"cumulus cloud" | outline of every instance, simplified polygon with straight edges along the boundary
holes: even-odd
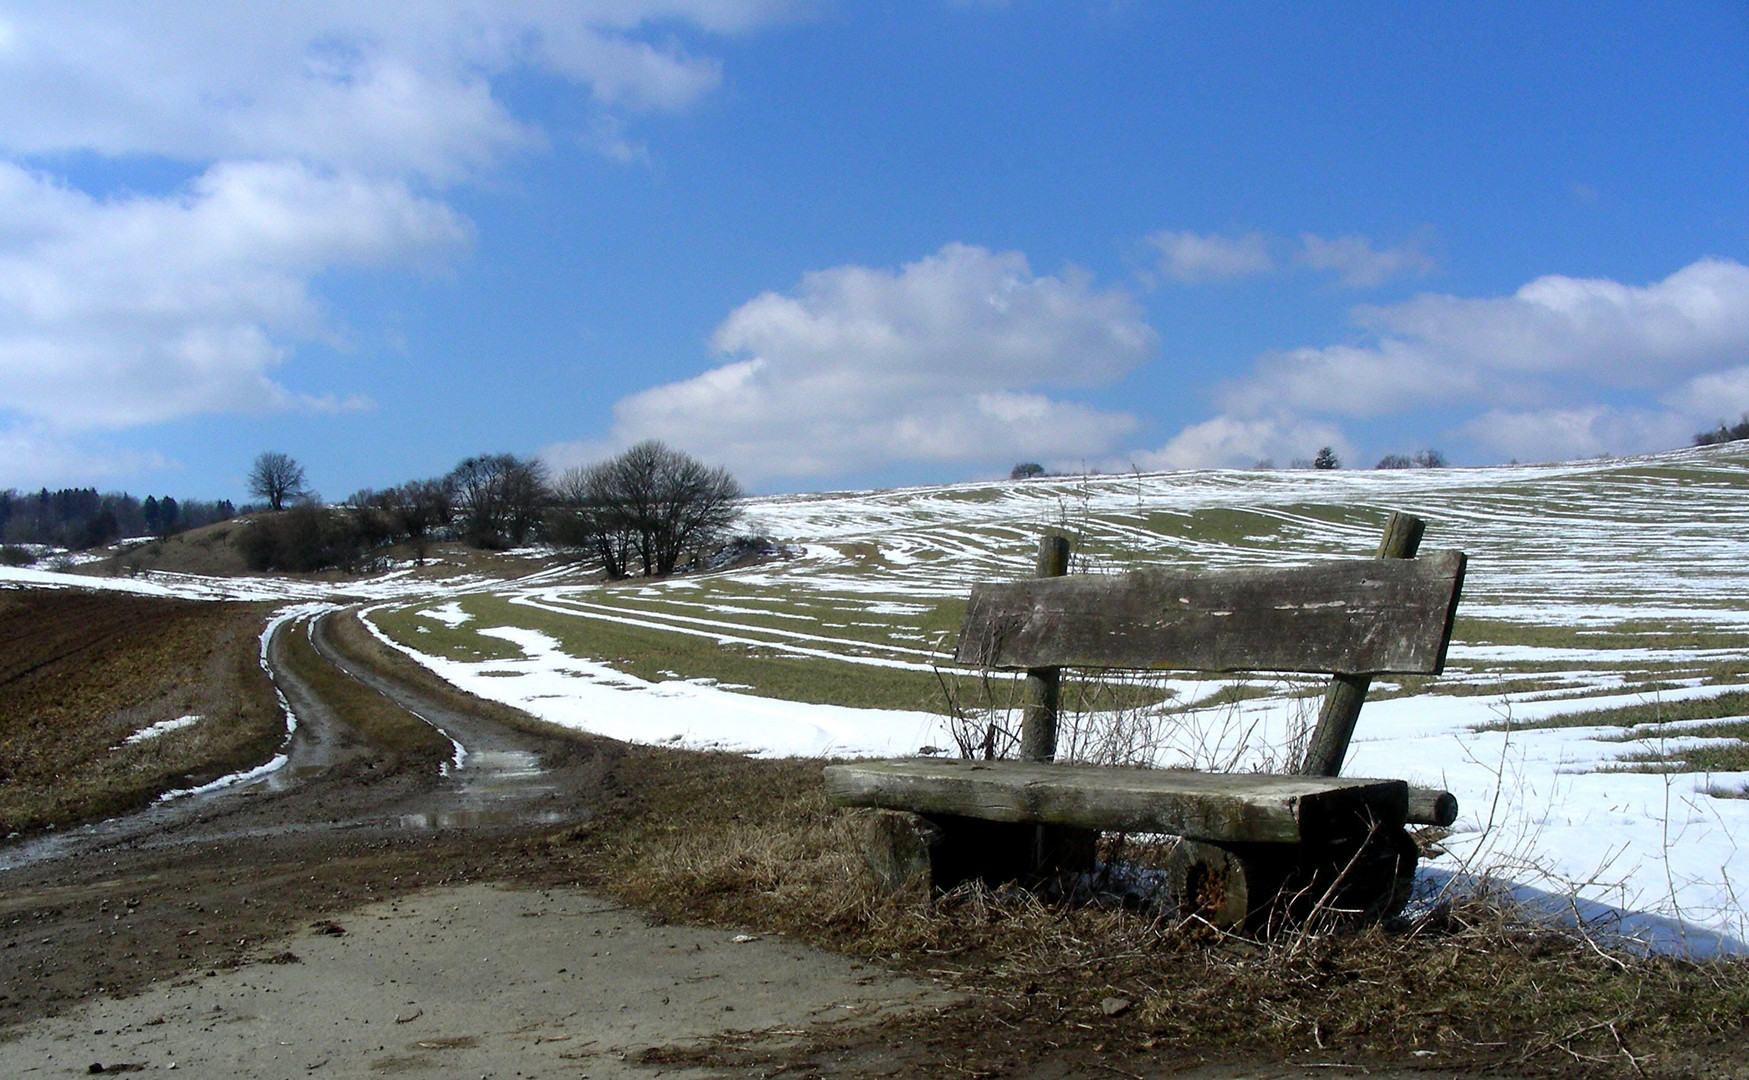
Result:
[[[1337,427],[1325,422],[1290,416],[1265,416],[1239,417],[1223,415],[1185,428],[1164,446],[1110,464],[1120,469],[1132,464],[1143,470],[1166,470],[1208,468],[1247,468],[1262,463],[1285,467],[1296,460],[1309,459],[1316,450],[1329,445],[1343,460],[1353,457],[1352,446]]]
[[[1357,307],[1353,318],[1375,338],[1370,344],[1306,348],[1264,357],[1251,377],[1228,394],[1228,405],[1242,410],[1264,403],[1358,416],[1394,413],[1421,406],[1460,403],[1521,407],[1543,401],[1569,401],[1607,389],[1669,390],[1700,374],[1736,368],[1749,348],[1749,268],[1730,260],[1707,258],[1646,286],[1554,275],[1537,278],[1508,297],[1473,299],[1429,293],[1397,305]]]
[[[1665,411],[1619,407],[1594,403],[1572,408],[1555,408],[1526,411],[1491,410],[1466,422],[1462,431],[1474,441],[1499,456],[1535,462],[1666,448],[1685,443],[1694,430],[1680,415]]]
[[[301,341],[330,335],[312,281],[335,267],[430,269],[468,247],[472,225],[442,199],[446,187],[481,177],[508,156],[543,146],[549,134],[514,115],[493,80],[529,70],[585,88],[594,111],[583,134],[611,156],[630,161],[641,153],[625,122],[642,111],[683,109],[719,86],[721,64],[678,43],[680,23],[711,33],[739,32],[781,17],[796,6],[791,0],[600,0],[561,4],[540,0],[389,0],[365,5],[313,0],[299,4],[33,5],[0,2],[0,414],[15,418],[14,440],[40,430],[118,428],[213,411],[353,407],[357,400],[290,394],[270,374]],[[195,177],[175,191],[97,195],[47,172],[68,155],[178,161]]]
[[[1370,347],[1340,345],[1272,353],[1259,358],[1251,377],[1222,392],[1223,406],[1245,416],[1285,407],[1356,417],[1374,417],[1402,412],[1433,400],[1463,396],[1476,390],[1476,371],[1443,364],[1401,341],[1387,340]]]
[[[1341,285],[1353,288],[1373,288],[1399,276],[1429,274],[1437,269],[1437,263],[1413,242],[1381,250],[1364,236],[1347,236],[1328,240],[1310,232],[1300,234],[1302,249],[1295,257],[1296,262],[1314,270],[1335,272]]]
[[[1749,415],[1749,366],[1739,366],[1705,374],[1692,379],[1667,394],[1664,399],[1667,404],[1691,416],[1721,420],[1734,420],[1740,415]]]
[[[1188,232],[1161,231],[1148,236],[1148,242],[1161,251],[1160,267],[1163,274],[1185,283],[1233,279],[1270,272],[1277,267],[1270,253],[1267,239],[1259,232],[1236,237]]]
[[[740,31],[782,15],[795,4],[761,0],[601,0],[562,4],[530,0],[483,4],[473,0],[385,0],[363,5],[316,0],[294,4],[181,3],[170,5],[7,5],[0,9],[0,145],[27,155],[86,149],[107,155],[154,154],[185,160],[288,157],[334,167],[453,179],[541,141],[542,134],[514,116],[492,90],[492,77],[526,68],[584,85],[603,108],[672,109],[687,106],[719,85],[719,61],[690,54],[669,36],[650,42],[637,34],[647,24],[678,19],[715,32]]]
[[[1276,352],[1259,357],[1249,374],[1224,388],[1219,398],[1224,414],[1213,427],[1189,429],[1170,445],[1174,462],[1228,463],[1237,458],[1270,456],[1269,436],[1286,417],[1318,419],[1399,416],[1430,409],[1475,410],[1457,432],[1488,453],[1536,460],[1659,449],[1684,443],[1693,432],[1749,407],[1749,268],[1729,259],[1703,258],[1649,285],[1550,274],[1531,281],[1509,296],[1477,298],[1428,293],[1394,305],[1356,307],[1352,315],[1362,341]],[[1622,394],[1643,398],[1643,405],[1622,406]]]
[[[285,339],[318,335],[323,321],[306,283],[324,267],[433,263],[467,242],[470,227],[446,205],[412,194],[402,182],[323,174],[297,164],[240,163],[215,165],[176,197],[98,199],[17,167],[0,162],[0,404],[25,417],[63,429],[130,426],[202,412],[336,406],[331,399],[298,398],[272,382],[267,373],[286,357]]]
[[[39,424],[25,423],[0,432],[0,489],[75,486],[88,486],[115,477],[172,467],[172,462],[156,452],[121,449],[72,440]]]
[[[650,436],[668,440],[754,480],[869,472],[898,462],[953,462],[989,466],[1020,458],[1071,461],[1108,452],[1137,425],[1134,417],[1051,397],[1042,389],[1107,385],[1150,357],[1157,341],[1132,298],[1121,289],[1100,289],[1081,271],[1036,276],[1022,254],[954,244],[896,270],[846,266],[810,273],[789,293],[766,293],[739,307],[718,327],[712,342],[726,362],[694,378],[654,388],[624,399],[616,407],[615,437],[621,444]],[[562,446],[548,453],[561,461],[569,456]]]

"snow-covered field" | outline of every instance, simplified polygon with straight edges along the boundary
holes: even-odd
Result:
[[[1461,548],[1471,556],[1459,629],[1446,675],[1416,692],[1367,705],[1345,773],[1405,778],[1456,792],[1464,809],[1446,856],[1429,862],[1428,881],[1487,871],[1542,893],[1631,914],[1623,927],[1706,950],[1749,939],[1749,856],[1733,838],[1749,834],[1749,797],[1749,775],[1612,771],[1626,753],[1694,745],[1680,722],[1624,734],[1621,728],[1520,726],[1571,711],[1720,694],[1749,685],[1749,449],[1711,448],[1644,457],[1537,466],[1393,472],[1210,472],[1108,476],[754,499],[748,510],[752,528],[802,550],[799,557],[726,574],[604,589],[561,572],[510,581],[463,577],[438,586],[403,572],[339,588],[144,576],[111,584],[180,595],[358,599],[417,628],[398,643],[465,689],[525,708],[552,721],[628,739],[776,754],[895,754],[953,745],[944,718],[930,712],[848,708],[766,698],[680,670],[643,680],[560,641],[553,625],[627,627],[812,663],[928,673],[942,657],[940,635],[920,625],[979,580],[1025,575],[1041,529],[1065,529],[1077,538],[1078,569],[1105,573],[1143,562],[1206,567],[1260,565],[1371,553],[1387,510],[1407,510],[1429,521],[1424,549]],[[1305,699],[1270,681],[1242,704],[1159,717],[1149,728],[1148,754],[1161,764],[1266,766],[1308,710]],[[67,576],[0,570],[0,581],[66,582]],[[422,645],[424,633],[451,643],[471,637],[479,653]],[[1194,699],[1207,687],[1175,686]]]

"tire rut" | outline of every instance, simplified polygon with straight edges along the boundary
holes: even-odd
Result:
[[[266,650],[269,673],[290,708],[295,725],[279,752],[285,762],[260,776],[242,778],[212,790],[180,795],[133,813],[0,847],[0,872],[123,849],[143,850],[319,832],[392,833],[410,829],[505,828],[562,823],[589,815],[585,794],[577,789],[585,777],[566,777],[564,748],[561,739],[517,731],[444,700],[396,673],[382,671],[336,645],[326,623],[335,613],[329,612],[279,625]],[[306,631],[320,658],[440,731],[457,750],[442,770],[408,766],[359,738],[337,710],[283,661],[283,635]]]

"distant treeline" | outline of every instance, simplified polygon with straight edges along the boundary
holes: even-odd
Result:
[[[405,543],[420,562],[430,540],[458,540],[476,548],[503,551],[538,539],[600,563],[608,577],[663,576],[688,566],[718,565],[712,560],[744,558],[758,548],[776,550],[756,537],[729,543],[726,530],[738,518],[742,487],[723,469],[709,467],[654,440],[641,443],[606,461],[570,470],[554,480],[540,460],[507,454],[469,456],[443,477],[410,481],[388,489],[358,491],[338,508],[299,502],[280,512],[259,514],[239,536],[236,543],[248,567],[258,570],[311,571],[330,568],[355,569],[375,563],[379,549]],[[301,483],[301,468],[288,458],[272,462]]]
[[[1749,413],[1746,413],[1738,424],[1727,426],[1722,420],[1716,429],[1699,433],[1694,436],[1694,445],[1699,446],[1711,445],[1749,439]]]
[[[79,550],[100,546],[125,538],[167,535],[232,518],[237,512],[229,499],[212,502],[148,496],[143,500],[124,492],[100,494],[95,488],[68,488],[52,491],[45,487],[35,493],[21,493],[14,489],[0,490],[0,540],[7,544],[39,544]]]

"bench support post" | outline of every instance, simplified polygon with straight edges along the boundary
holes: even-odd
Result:
[[[1060,667],[1028,669],[1025,680],[1019,757],[1023,760],[1048,762],[1055,759],[1060,698],[1059,691]],[[1054,533],[1040,538],[1036,566],[1036,576],[1040,578],[1057,577],[1067,575],[1070,544],[1066,537]]]
[[[1326,692],[1319,718],[1298,771],[1302,774],[1333,777],[1339,776],[1360,711],[1370,687],[1371,675],[1334,675]],[[1406,513],[1392,512],[1376,557],[1382,559],[1406,559],[1415,557],[1425,529],[1425,521]]]

